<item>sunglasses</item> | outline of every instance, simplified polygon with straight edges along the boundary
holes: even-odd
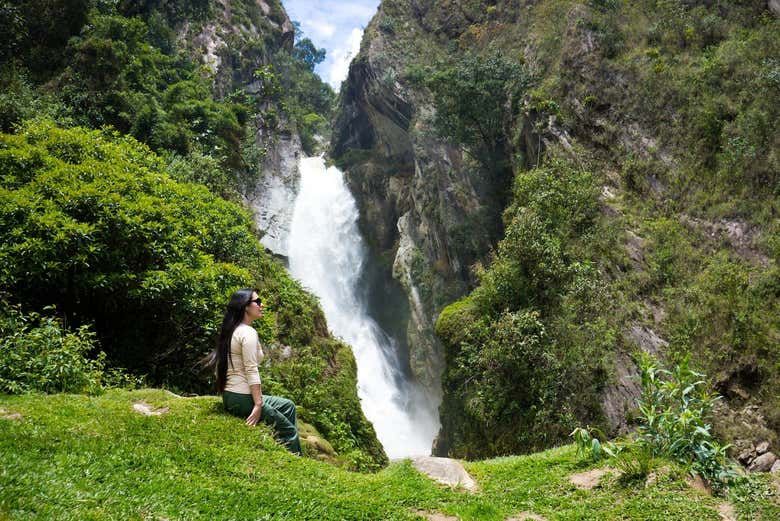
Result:
[[[258,296],[258,298],[250,300],[251,301],[247,302],[247,305],[249,305],[253,302],[260,306],[262,305],[262,301]]]

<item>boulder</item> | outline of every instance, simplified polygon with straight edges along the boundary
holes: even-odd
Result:
[[[420,472],[440,483],[453,487],[461,487],[470,492],[475,492],[478,488],[476,482],[468,473],[460,462],[454,459],[428,456],[423,456],[412,458],[412,465]]]
[[[747,469],[751,472],[768,472],[778,460],[777,456],[770,451],[755,458]]]
[[[769,9],[775,16],[780,17],[780,0],[768,0],[767,4]]]
[[[769,443],[765,441],[756,445],[756,451],[757,455],[761,455],[766,453],[769,449]]]
[[[775,461],[770,470],[771,473],[780,475],[780,459],[779,459]]]

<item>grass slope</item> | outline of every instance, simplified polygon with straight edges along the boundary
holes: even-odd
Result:
[[[623,485],[613,480],[591,491],[578,490],[568,482],[568,475],[588,468],[577,461],[571,445],[528,456],[510,457],[465,464],[480,485],[480,492],[472,495],[440,487],[416,472],[408,461],[400,461],[375,474],[351,473],[314,460],[292,456],[275,443],[268,428],[247,428],[239,419],[225,415],[216,397],[178,398],[163,390],[112,391],[97,397],[64,394],[50,395],[0,396],[0,519],[416,519],[419,511],[440,512],[464,519],[501,520],[527,510],[551,519],[636,519],[717,520],[720,500],[693,491],[680,479],[671,475],[646,488],[643,483]],[[132,404],[141,399],[156,407],[170,407],[170,412],[162,416],[144,417],[132,411]],[[753,506],[767,519],[777,519],[780,509],[766,501]],[[14,412],[21,414],[22,419],[8,419]]]

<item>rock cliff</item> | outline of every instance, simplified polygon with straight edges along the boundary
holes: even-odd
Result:
[[[777,2],[758,0],[737,6],[713,6],[711,2],[690,2],[674,6],[648,0],[636,4],[616,1],[467,1],[385,0],[366,29],[360,51],[343,86],[329,154],[344,169],[361,210],[361,225],[376,255],[384,261],[384,274],[402,285],[409,304],[407,335],[413,372],[436,397],[448,359],[432,328],[441,310],[479,284],[470,268],[476,263],[489,264],[492,251],[504,233],[502,220],[512,176],[489,177],[458,143],[447,142],[434,129],[435,102],[429,90],[413,80],[415,70],[452,61],[468,53],[484,53],[497,49],[523,64],[534,76],[534,87],[527,92],[522,109],[504,129],[513,172],[533,167],[544,159],[545,150],[552,149],[583,169],[592,169],[601,185],[600,209],[620,236],[621,251],[604,252],[598,263],[605,287],[627,279],[633,288],[617,290],[631,309],[604,318],[619,332],[605,356],[604,379],[598,384],[603,424],[614,432],[627,428],[626,414],[634,405],[639,392],[632,355],[637,349],[663,357],[679,352],[681,343],[693,338],[713,351],[761,352],[777,330],[774,324],[755,343],[725,348],[717,333],[732,330],[732,322],[720,318],[711,306],[712,331],[692,334],[678,312],[685,285],[706,284],[692,271],[676,279],[659,273],[659,256],[668,240],[659,229],[670,226],[690,242],[689,260],[676,263],[710,267],[716,250],[742,270],[771,278],[775,264],[766,237],[777,229],[776,210],[763,187],[777,186],[776,157],[770,150],[777,141],[776,123],[749,131],[745,115],[764,121],[753,110],[766,110],[756,89],[774,98],[772,87],[751,87],[725,78],[752,61],[768,77],[773,74],[769,35],[776,26]],[[757,364],[754,358],[730,354],[730,362],[716,361],[698,352],[692,354],[727,389],[734,377]],[[727,195],[709,197],[716,189],[690,174],[697,169],[722,180],[726,175],[741,179]],[[446,400],[442,411],[443,437],[463,423],[463,403]],[[712,231],[736,222],[740,230],[752,229],[749,247]],[[754,155],[728,164],[741,145],[739,139],[755,140]],[[767,396],[769,375],[751,380],[754,401]],[[444,443],[457,455],[458,439]],[[762,410],[776,417],[776,403]],[[716,209],[703,200],[718,199]]]
[[[409,308],[407,333],[412,371],[434,397],[440,396],[440,379],[444,364],[442,347],[433,331],[433,324],[441,308],[464,294],[475,282],[470,266],[484,259],[501,235],[501,215],[512,176],[492,178],[458,146],[448,143],[433,132],[431,119],[433,108],[429,93],[411,83],[406,76],[408,69],[422,57],[427,61],[442,57],[447,51],[445,41],[459,37],[481,13],[452,12],[450,3],[412,2],[409,7],[400,2],[384,2],[365,32],[360,52],[351,65],[348,77],[343,86],[329,154],[344,169],[361,210],[362,228],[375,254],[385,260],[384,273],[401,284],[407,296]],[[518,158],[535,158],[536,148],[526,143],[521,120],[515,147]]]

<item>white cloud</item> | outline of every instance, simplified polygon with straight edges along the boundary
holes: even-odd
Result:
[[[332,61],[327,72],[327,81],[335,90],[339,90],[341,83],[347,78],[350,63],[359,51],[363,30],[358,28],[353,28],[349,36],[343,46],[332,50]]]
[[[325,21],[313,20],[302,24],[304,30],[313,40],[326,39],[331,38],[334,34],[336,30],[336,26]]]
[[[291,20],[300,21],[302,32],[319,48],[323,46],[326,50],[326,60],[315,68],[316,72],[335,89],[338,89],[342,81],[346,78],[350,61],[358,53],[362,31],[376,11],[380,0],[281,0]]]

